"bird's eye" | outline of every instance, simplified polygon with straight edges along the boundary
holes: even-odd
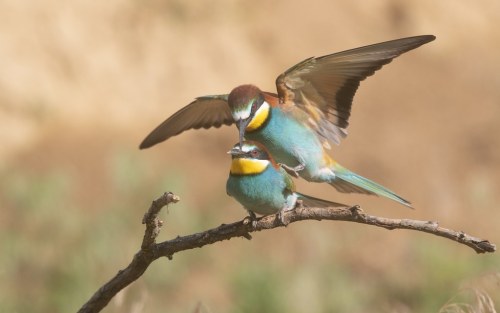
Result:
[[[257,109],[257,104],[258,103],[254,102],[251,107],[252,112],[253,111],[256,111]]]
[[[256,150],[252,150],[250,153],[252,157],[257,158],[259,156],[259,152]]]

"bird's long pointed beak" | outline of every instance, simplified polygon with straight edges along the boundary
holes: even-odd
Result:
[[[239,133],[239,138],[240,150],[242,146],[244,140],[245,130],[250,121],[250,119],[241,119],[238,121]]]
[[[234,147],[226,153],[234,156],[238,156],[245,155],[245,153],[240,147],[242,146],[237,146],[239,147]]]

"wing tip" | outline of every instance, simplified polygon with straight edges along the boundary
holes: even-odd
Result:
[[[429,34],[427,35],[422,35],[421,37],[427,38],[425,39],[429,41],[426,42],[429,42],[435,40],[437,37],[435,35]]]
[[[152,143],[150,143],[145,140],[144,141],[143,140],[139,146],[139,150],[143,150],[151,147],[156,144]]]
[[[414,39],[418,39],[418,45],[417,47],[428,43],[433,41],[437,38],[436,37],[435,35],[430,35],[430,34],[428,35],[422,35],[413,37]],[[410,38],[412,38],[411,36]]]
[[[140,143],[139,148],[141,150],[143,150],[154,146],[166,140],[172,136],[166,136],[159,138],[158,134],[156,134],[156,130],[155,130],[151,133]]]

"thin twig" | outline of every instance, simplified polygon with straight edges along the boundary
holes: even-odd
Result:
[[[78,312],[100,312],[116,294],[141,276],[146,270],[151,263],[159,257],[155,240],[159,233],[162,223],[157,217],[158,214],[162,208],[170,203],[175,203],[179,201],[179,197],[172,193],[168,192],[152,202],[151,206],[144,216],[142,222],[147,225],[140,251],[136,253],[132,261],[124,270],[120,270],[112,279],[99,288],[91,298],[82,306]]]
[[[136,253],[131,263],[97,291],[88,302],[83,305],[79,313],[100,312],[118,292],[141,276],[152,262],[161,257],[167,257],[171,259],[174,254],[183,251],[196,248],[236,237],[252,238],[250,233],[284,226],[276,215],[265,216],[252,223],[248,217],[241,221],[229,224],[223,224],[218,227],[202,232],[177,238],[159,243],[155,242],[163,223],[157,217],[163,206],[180,201],[178,197],[171,193],[166,193],[154,201],[143,219],[146,229],[140,251]],[[478,253],[488,253],[496,251],[496,246],[488,241],[471,236],[463,232],[440,227],[437,222],[406,219],[393,219],[369,215],[363,212],[359,206],[351,207],[313,208],[299,207],[284,214],[284,222],[288,224],[304,220],[335,220],[353,222],[371,225],[391,230],[398,229],[406,229],[424,232],[450,239],[474,249]]]

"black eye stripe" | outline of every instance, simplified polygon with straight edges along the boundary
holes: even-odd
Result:
[[[265,100],[261,97],[257,97],[259,98],[255,98],[252,103],[251,107],[254,112],[261,106],[264,101]]]
[[[257,148],[252,146],[247,146],[249,147],[243,150],[248,151],[245,153],[247,158],[251,158],[261,160],[267,160],[268,158],[266,153]]]
[[[251,106],[251,110],[254,114],[257,110],[258,108],[258,106],[256,102],[257,101],[254,101]]]

